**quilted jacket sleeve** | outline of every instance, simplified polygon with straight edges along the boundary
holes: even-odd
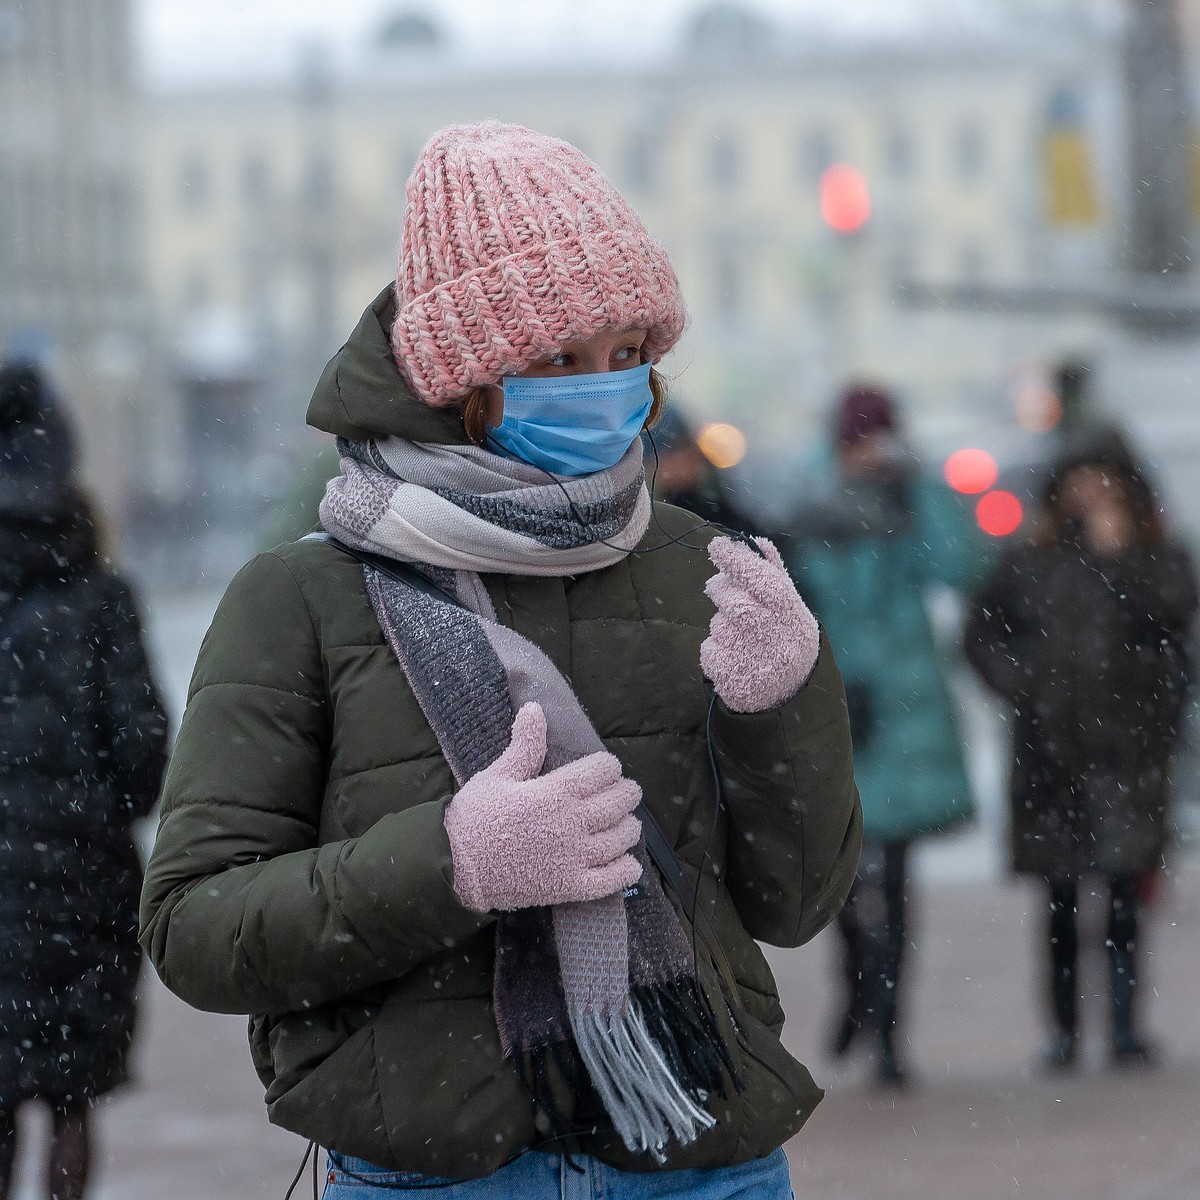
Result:
[[[196,1007],[215,1011],[271,1014],[316,1006],[405,973],[426,958],[478,932],[491,918],[463,908],[454,892],[442,803],[421,803],[381,818],[361,837],[318,845],[318,830],[325,783],[330,724],[321,651],[308,608],[286,562],[267,553],[252,561],[232,582],[202,646],[164,792],[157,842],[149,862],[142,900],[142,942],[167,987]]]
[[[747,931],[757,939],[784,947],[805,943],[831,921],[845,901],[855,874],[862,838],[862,813],[853,777],[850,735],[843,686],[829,643],[822,631],[819,659],[809,680],[791,700],[773,710],[755,714],[736,714],[717,701],[713,716],[713,740],[721,771],[729,824],[726,885]]]

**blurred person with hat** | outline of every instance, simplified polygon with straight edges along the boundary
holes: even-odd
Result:
[[[1078,1012],[1079,888],[1098,887],[1108,910],[1105,944],[1109,961],[1109,1049],[1114,1065],[1152,1065],[1158,1050],[1142,1029],[1145,954],[1138,928],[1143,881],[1163,868],[1169,836],[1170,762],[1178,744],[1190,674],[1189,642],[1198,603],[1194,565],[1186,549],[1166,531],[1162,510],[1146,475],[1118,429],[1091,424],[1069,434],[1044,484],[1038,509],[1024,534],[1009,546],[993,575],[973,599],[964,631],[965,654],[984,681],[1013,708],[1010,837],[1013,870],[1043,882],[1046,898],[1041,929],[1045,1007],[1049,1029],[1041,1060],[1050,1071],[1075,1067],[1082,1034]]]
[[[737,542],[647,495],[641,435],[665,405],[658,364],[683,334],[685,309],[669,255],[600,170],[573,146],[518,126],[488,122],[439,130],[423,148],[408,184],[399,269],[319,381],[307,419],[337,437],[342,461],[319,509],[324,531],[256,557],[231,584],[203,646],[177,744],[143,899],[143,939],[163,980],[201,1008],[251,1014],[250,1042],[272,1120],[329,1150],[325,1197],[342,1200],[434,1186],[456,1196],[790,1197],[784,1142],[801,1127],[821,1093],[781,1043],[779,993],[755,939],[799,946],[833,918],[852,880],[860,827],[842,688],[833,655],[769,542]]]
[[[135,1021],[135,989],[142,955],[136,937],[141,868],[130,825],[148,814],[157,798],[165,762],[167,725],[144,651],[138,614],[130,590],[99,552],[95,514],[76,482],[70,431],[39,368],[24,362],[0,366],[0,1197],[9,1197],[18,1142],[17,1111],[25,1102],[45,1102],[53,1115],[44,1193],[56,1200],[76,1200],[85,1194],[92,1155],[90,1107],[126,1079]]]
[[[902,968],[911,941],[909,851],[915,839],[958,827],[974,813],[952,702],[926,606],[927,591],[937,585],[964,590],[983,576],[989,553],[964,501],[940,481],[926,477],[904,439],[899,407],[891,391],[870,382],[848,386],[831,410],[829,446],[807,482],[809,491],[790,521],[784,556],[801,592],[810,600],[835,650],[844,675],[854,747],[855,773],[864,812],[864,846],[855,883],[838,919],[845,995],[830,1045],[837,1057],[868,1037],[879,1082],[903,1086],[908,1076],[898,1034],[904,990]]]

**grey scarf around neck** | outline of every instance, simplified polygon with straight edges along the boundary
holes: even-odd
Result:
[[[628,1149],[663,1160],[670,1140],[686,1145],[716,1123],[705,1102],[737,1085],[732,1060],[698,983],[690,943],[651,865],[642,840],[634,850],[644,869],[638,883],[624,893],[585,903],[498,914],[493,999],[499,1038],[557,1135],[589,1129],[603,1112]],[[340,493],[333,484],[321,512],[328,531],[358,549],[411,562],[442,594],[431,594],[371,565],[364,565],[367,593],[377,619],[460,785],[498,758],[508,744],[515,712],[527,701],[539,701],[548,720],[545,772],[605,748],[567,681],[538,647],[497,621],[487,591],[475,570],[443,565],[460,557],[457,553],[413,559],[408,532],[395,547],[382,542],[376,509],[347,501],[391,492],[387,507],[403,520],[403,503],[395,501],[396,458],[372,443],[342,446],[343,472],[366,477]],[[482,482],[472,463],[453,480],[440,473],[439,497],[501,534],[564,550],[574,560],[606,530],[628,531],[643,492],[639,446],[637,486],[616,468],[564,505],[557,486],[511,489],[503,497],[471,490]]]
[[[551,576],[582,573],[612,565],[636,547],[649,525],[651,506],[644,479],[640,439],[613,468],[578,478],[558,477],[475,446],[439,446],[391,438],[364,443],[339,442],[341,472],[329,483],[319,512],[324,529],[349,544],[404,560],[457,570]]]

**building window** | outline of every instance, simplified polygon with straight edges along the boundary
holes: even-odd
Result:
[[[1051,125],[1075,128],[1082,126],[1086,118],[1086,105],[1084,97],[1076,90],[1067,85],[1053,90],[1048,103],[1048,120]]]
[[[185,158],[180,168],[178,178],[178,194],[180,206],[186,213],[197,214],[204,212],[208,206],[210,199],[210,181],[206,162],[197,154],[192,154]]]
[[[23,13],[11,5],[4,5],[0,10],[0,59],[14,59],[23,42],[22,31]]]
[[[838,160],[838,146],[832,133],[826,129],[815,129],[807,132],[800,140],[797,159],[797,176],[801,185],[807,188],[816,185],[825,171]]]
[[[886,132],[884,146],[884,158],[887,172],[890,178],[897,181],[910,179],[915,172],[915,148],[910,131],[894,126]]]
[[[955,131],[952,151],[955,175],[961,182],[970,183],[977,181],[983,173],[986,153],[984,136],[981,127],[975,121],[968,121],[960,125]]]
[[[314,209],[325,209],[332,205],[335,187],[335,175],[333,158],[324,147],[312,149],[305,168],[304,195],[307,201]]]
[[[111,0],[78,0],[63,10],[69,12],[64,32],[69,38],[80,75],[101,88],[120,87],[129,77],[128,22],[113,11]]]
[[[102,270],[119,278],[134,266],[130,248],[131,242],[129,231],[132,225],[132,193],[128,185],[119,179],[110,178],[103,181],[97,192],[97,258]]]
[[[242,163],[241,178],[243,199],[249,204],[258,204],[266,201],[270,193],[270,179],[269,164],[263,152],[257,148],[248,151]]]
[[[721,317],[734,320],[741,316],[744,303],[744,265],[740,257],[731,246],[718,246],[713,253],[713,284],[716,310]]]
[[[208,308],[211,302],[212,294],[208,279],[202,269],[194,268],[185,275],[183,291],[184,310],[194,312]]]
[[[733,136],[727,133],[717,134],[712,146],[709,161],[709,177],[714,188],[720,191],[732,191],[739,185],[743,168],[739,148]]]
[[[982,246],[976,240],[967,240],[961,245],[959,253],[959,271],[962,278],[969,281],[977,281],[983,277],[986,257]]]
[[[889,261],[891,279],[894,284],[903,284],[911,282],[918,276],[921,258],[921,246],[917,230],[911,227],[897,230],[897,236],[890,250]]]
[[[658,186],[658,173],[657,168],[658,154],[657,139],[643,131],[635,131],[629,135],[624,148],[623,175],[630,189],[640,195],[652,195]]]

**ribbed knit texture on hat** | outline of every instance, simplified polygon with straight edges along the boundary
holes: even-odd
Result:
[[[443,128],[424,146],[409,181],[397,279],[398,312],[391,334],[396,362],[418,396],[434,407],[449,404],[475,388],[521,372],[569,341],[586,340],[601,330],[648,329],[644,350],[655,361],[675,345],[687,321],[679,284],[664,245],[650,235],[638,215],[597,166],[570,144],[515,125],[489,122]]]

